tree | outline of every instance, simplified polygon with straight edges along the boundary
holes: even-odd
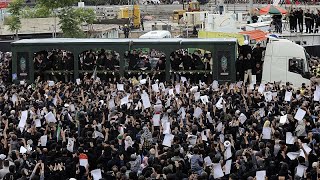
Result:
[[[37,4],[38,3],[44,6],[44,7],[48,7],[48,8],[53,10],[55,9],[62,8],[70,6],[72,6],[78,2],[77,0],[37,0]]]
[[[10,31],[15,33],[15,38],[18,39],[18,32],[21,28],[21,19],[20,21],[21,9],[23,8],[24,4],[24,0],[14,0],[10,2],[8,6],[8,12],[11,14],[9,18],[8,19],[8,23],[9,29]]]
[[[43,4],[37,4],[34,8],[26,7],[21,10],[21,17],[24,18],[43,18],[52,17],[53,15],[53,13],[51,9],[42,5]]]
[[[88,31],[89,35],[92,29],[92,25],[96,19],[96,17],[95,13],[93,9],[85,8],[79,8],[75,10],[75,12],[77,16],[78,18],[79,16],[79,20],[82,26],[83,25],[87,25],[88,27]]]
[[[60,23],[60,27],[63,32],[63,36],[66,37],[73,38],[77,38],[84,37],[84,34],[80,26],[81,26],[81,22],[79,18],[76,13],[75,9],[71,7],[65,7],[67,8],[63,8],[58,16],[59,16],[60,20],[59,25]]]
[[[93,9],[81,8],[77,8],[71,7],[78,1],[76,0],[38,0],[37,2],[43,6],[47,7],[53,11],[59,9],[59,11],[56,11],[58,16],[60,20],[59,23],[60,27],[63,32],[63,36],[66,37],[70,37],[75,38],[84,37],[85,35],[82,30],[81,26],[85,24],[89,26],[90,27],[94,21],[96,17]],[[56,13],[55,14],[56,17]]]

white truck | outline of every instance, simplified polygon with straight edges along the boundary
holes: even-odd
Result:
[[[301,87],[301,83],[305,83],[306,85],[310,85],[310,74],[308,62],[309,56],[303,47],[289,40],[285,39],[269,39],[269,42],[267,43],[264,60],[263,66],[262,83],[273,82],[280,82],[284,83],[288,82],[292,83],[294,87]]]

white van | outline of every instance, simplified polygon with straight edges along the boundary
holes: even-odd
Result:
[[[303,47],[293,42],[286,39],[269,39],[269,41],[266,48],[263,67],[262,82],[266,83],[269,82],[277,82],[281,81],[283,83],[289,82],[293,84],[294,87],[301,87],[301,83],[305,83],[306,85],[310,85],[310,74],[309,70],[308,61],[309,56]]]
[[[167,38],[171,38],[171,33],[169,31],[161,30],[156,30],[154,31],[150,31],[140,36],[139,38],[144,39],[156,39]]]

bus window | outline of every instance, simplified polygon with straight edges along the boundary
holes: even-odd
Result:
[[[291,58],[293,59],[289,59],[289,71],[295,73],[303,75],[303,60],[301,59]]]

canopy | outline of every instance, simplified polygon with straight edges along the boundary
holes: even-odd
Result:
[[[260,9],[260,13],[261,15],[270,14],[277,15],[284,14],[288,13],[286,12],[288,11],[278,6],[270,5],[267,6]]]
[[[258,41],[262,41],[266,39],[266,35],[267,33],[261,30],[254,30],[250,31],[247,31],[239,32],[240,34],[249,35],[250,39]]]

